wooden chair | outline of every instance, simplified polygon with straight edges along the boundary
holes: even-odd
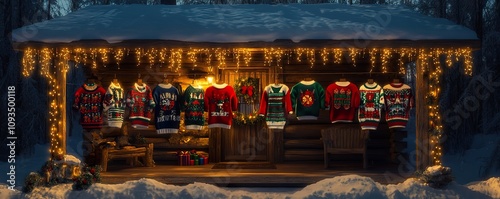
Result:
[[[358,125],[345,125],[339,124],[337,126],[321,130],[322,138],[324,145],[324,165],[327,169],[329,165],[329,154],[363,154],[363,168],[366,169],[367,167],[366,146],[366,142],[368,138],[369,131],[362,131]]]
[[[125,158],[131,161],[132,165],[137,166],[138,162],[138,157],[143,157],[144,162],[143,165],[150,167],[154,167],[153,154],[153,143],[143,145],[139,145],[134,148],[127,149],[123,148],[124,149],[103,148],[101,152],[102,154],[101,158],[101,162],[102,172],[106,172],[107,170],[108,161],[114,159],[121,158]]]

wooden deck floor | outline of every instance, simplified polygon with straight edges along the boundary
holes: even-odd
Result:
[[[201,182],[223,187],[303,187],[326,178],[352,174],[369,177],[382,184],[393,184],[402,182],[413,175],[399,165],[373,165],[365,171],[360,163],[344,163],[324,170],[322,162],[308,162],[306,163],[284,163],[276,164],[277,169],[240,169],[236,167],[229,169],[212,169],[213,164],[198,166],[178,166],[170,164],[165,164],[157,163],[155,167],[137,167],[123,166],[123,164],[110,164],[107,172],[101,174],[103,183],[113,184],[120,183],[131,180],[137,180],[143,178],[150,178],[166,184],[184,185],[196,182]]]

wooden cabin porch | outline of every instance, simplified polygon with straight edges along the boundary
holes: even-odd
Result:
[[[322,180],[333,177],[353,174],[372,178],[375,181],[382,184],[397,184],[412,176],[414,172],[409,172],[405,166],[400,164],[369,164],[369,169],[363,170],[361,161],[343,161],[335,162],[335,166],[325,169],[322,161],[303,161],[301,162],[290,162],[274,164],[277,169],[242,169],[234,165],[229,169],[211,169],[216,164],[212,163],[207,165],[195,166],[181,166],[173,165],[172,162],[157,162],[155,167],[133,167],[115,162],[108,166],[108,172],[101,173],[102,183],[113,184],[122,183],[131,180],[138,180],[142,178],[150,178],[166,184],[181,185],[185,185],[196,182],[211,184],[222,187],[304,187]]]

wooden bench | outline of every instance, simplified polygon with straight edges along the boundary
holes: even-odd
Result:
[[[107,148],[103,148],[101,152],[101,162],[102,172],[106,172],[108,163],[109,160],[121,158],[125,158],[131,161],[132,165],[136,166],[140,163],[138,160],[139,157],[142,157],[143,161],[142,165],[149,167],[154,167],[153,156],[153,143],[143,145],[139,145],[134,148],[125,148],[121,149]]]
[[[324,165],[327,169],[329,165],[329,154],[363,154],[363,168],[366,169],[367,165],[366,142],[370,131],[362,131],[358,125],[349,125],[339,124],[333,127],[321,130],[322,139],[324,144]]]

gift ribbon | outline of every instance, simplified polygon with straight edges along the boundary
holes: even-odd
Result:
[[[253,94],[253,88],[254,90],[253,86],[242,86],[241,89],[241,93],[244,94],[248,94],[251,98]]]

